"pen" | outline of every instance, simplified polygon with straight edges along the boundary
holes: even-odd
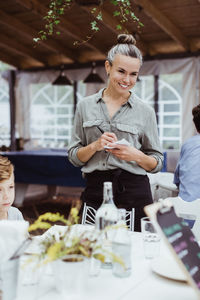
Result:
[[[98,126],[96,126],[103,135],[104,131]]]

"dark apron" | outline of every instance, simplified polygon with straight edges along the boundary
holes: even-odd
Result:
[[[111,181],[113,184],[113,191],[114,201],[115,205],[119,208],[124,208],[128,211],[135,207],[135,222],[134,231],[140,231],[140,219],[145,216],[144,209],[143,211],[144,206],[153,203],[152,196],[148,176],[146,175],[141,175],[133,174],[124,170],[120,169],[113,169],[115,170],[103,171],[95,171],[86,175],[86,187],[81,196],[81,200],[89,206],[93,206],[97,210],[103,201],[103,183],[106,181]]]

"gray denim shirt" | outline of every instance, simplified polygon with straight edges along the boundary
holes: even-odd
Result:
[[[110,153],[103,150],[96,152],[85,164],[78,159],[77,154],[78,149],[91,143],[98,139],[102,134],[97,126],[98,126],[105,132],[114,132],[119,140],[124,138],[133,146],[147,155],[154,157],[157,161],[157,166],[150,173],[155,173],[161,170],[163,161],[163,155],[160,148],[156,119],[154,110],[150,106],[135,98],[133,94],[131,94],[127,102],[121,106],[112,118],[109,117],[108,111],[105,103],[102,98],[103,89],[96,94],[86,97],[78,103],[75,115],[73,132],[72,133],[71,141],[68,148],[68,157],[71,163],[76,166],[82,166],[82,173],[89,173],[98,170],[108,170],[120,168],[135,174],[145,175],[147,172],[134,161],[130,161],[120,160]]]

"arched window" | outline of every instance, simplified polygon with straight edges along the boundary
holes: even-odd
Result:
[[[0,75],[0,146],[4,146],[3,145],[7,147],[10,146],[10,113],[9,94],[9,89],[7,81],[5,81]]]
[[[181,92],[182,78],[182,74],[172,74],[168,75],[161,75],[159,81],[159,104],[158,115],[159,125],[158,123],[160,141],[163,149],[179,149],[181,142],[181,129],[182,101]]]
[[[71,137],[71,133],[73,125],[74,111],[74,93],[73,86],[54,86],[50,84],[32,84],[31,87],[32,100],[31,113],[31,139],[35,140],[35,144],[38,146],[56,148],[60,148],[67,147]],[[77,91],[76,95],[78,101],[83,98],[85,91],[85,85],[80,82],[77,86]]]
[[[182,98],[181,94],[182,92],[182,75],[177,73],[175,74],[167,74],[159,76],[158,87],[158,93],[159,97],[158,102],[158,124],[159,134],[161,146],[163,150],[170,149],[179,149],[181,144],[181,132]],[[138,81],[133,90],[135,96],[152,106],[154,109],[154,93],[155,95],[154,86],[154,76],[140,76]]]
[[[73,111],[74,107],[73,98],[73,86],[53,86],[50,84],[38,84],[31,86],[32,97],[31,116],[31,139],[36,140],[37,145],[45,147],[54,147],[52,148],[61,147],[66,147],[69,141],[73,124]]]

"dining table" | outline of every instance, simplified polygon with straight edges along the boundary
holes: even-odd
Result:
[[[49,263],[46,273],[45,271],[37,286],[33,285],[26,285],[18,284],[17,300],[25,300],[30,299],[30,295],[37,289],[37,297],[33,300],[54,300],[58,299],[69,300],[131,300],[157,300],[167,300],[171,299],[180,300],[195,300],[199,299],[198,296],[194,290],[185,280],[184,274],[181,273],[181,277],[173,271],[173,266],[177,263],[162,239],[161,241],[159,258],[151,259],[147,259],[144,257],[142,233],[136,232],[130,232],[131,246],[131,251],[132,271],[130,276],[125,278],[120,278],[113,276],[112,269],[101,269],[98,276],[91,276],[87,275],[84,288],[78,298],[69,297],[66,293],[66,297],[62,298],[56,289],[55,282],[55,272]],[[166,273],[161,269],[164,264],[168,269]],[[19,272],[23,273],[22,268]],[[88,225],[79,225],[83,227]]]

